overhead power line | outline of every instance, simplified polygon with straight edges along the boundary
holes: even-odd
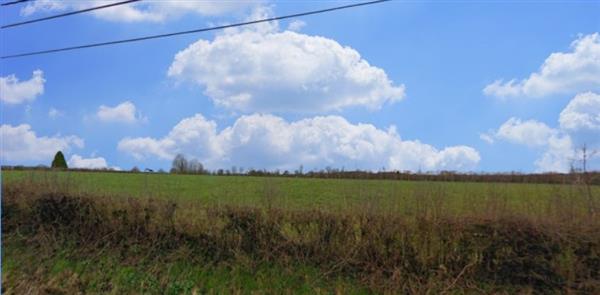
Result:
[[[17,1],[13,1],[0,4],[1,6],[5,6],[17,4],[19,3],[33,1],[31,0],[15,0]]]
[[[37,55],[88,48],[97,47],[127,43],[176,36],[204,32],[248,25],[279,20],[317,14],[339,10],[347,9],[356,7],[376,4],[390,1],[392,0],[379,0],[375,1],[364,2],[348,5],[340,6],[324,9],[310,11],[287,15],[276,17],[267,18],[263,19],[213,27],[196,29],[184,31],[133,38],[96,43],[53,49],[7,55],[0,57],[3,59],[14,58],[28,56]]]
[[[143,0],[126,0],[128,1],[123,1],[89,8],[70,12],[65,13],[41,18],[30,20],[5,25],[1,27],[3,29],[28,24],[59,18],[65,17],[67,16],[79,14],[96,10],[104,9],[116,6],[128,4],[130,3],[142,1]],[[31,0],[24,0],[29,1]]]

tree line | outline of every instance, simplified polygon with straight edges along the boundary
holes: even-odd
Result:
[[[600,171],[591,171],[572,169],[570,173],[521,173],[517,172],[501,173],[467,173],[452,171],[424,172],[398,171],[369,171],[357,170],[349,171],[328,167],[324,169],[305,172],[302,165],[292,171],[275,169],[270,171],[265,169],[260,170],[239,168],[234,166],[230,169],[223,169],[211,170],[205,169],[204,165],[196,159],[188,159],[182,154],[177,154],[171,164],[170,174],[200,174],[229,176],[288,177],[343,179],[370,179],[416,181],[478,182],[532,183],[543,183],[560,184],[583,183],[593,185],[600,185]],[[115,171],[108,168],[102,169],[68,168],[63,153],[59,151],[55,156],[50,167],[44,166],[33,167],[15,166],[2,166],[2,170],[57,169],[66,169],[78,171],[108,171],[126,173],[138,173],[142,172],[137,166],[128,171]],[[161,169],[157,171],[145,168],[144,172],[159,173],[167,173]]]

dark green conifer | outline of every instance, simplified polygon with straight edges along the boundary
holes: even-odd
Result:
[[[68,167],[63,154],[61,151],[58,151],[55,156],[52,162],[51,166],[52,168],[67,169]]]

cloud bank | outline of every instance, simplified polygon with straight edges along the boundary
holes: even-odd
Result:
[[[600,95],[590,92],[585,92],[575,96],[562,111],[558,119],[559,127],[555,128],[550,127],[544,123],[534,120],[522,120],[514,117],[509,119],[497,129],[481,135],[482,140],[492,144],[496,139],[543,150],[542,155],[535,163],[538,172],[552,171],[557,172],[566,172],[581,159],[581,148],[585,145],[591,149],[600,149]]]
[[[12,162],[46,161],[50,163],[57,151],[62,151],[66,154],[74,148],[83,148],[84,144],[84,140],[76,136],[65,136],[57,135],[49,137],[46,136],[38,137],[29,124],[23,124],[15,126],[7,124],[0,125],[0,138],[2,139],[1,154],[2,160]]]
[[[386,130],[381,130],[370,124],[353,124],[339,116],[321,116],[289,122],[278,116],[257,114],[241,116],[232,125],[218,132],[216,122],[208,120],[199,113],[180,122],[163,138],[142,137],[138,138],[123,138],[118,145],[118,149],[138,159],[153,157],[170,160],[179,152],[200,160],[210,169],[228,168],[234,165],[247,168],[293,170],[302,165],[308,169],[319,169],[328,166],[340,168],[378,170],[384,168],[390,170],[421,170],[425,171],[442,170],[470,170],[476,167],[480,159],[479,153],[473,148],[466,146],[454,146],[439,150],[427,144],[416,141],[402,140],[393,127]]]
[[[102,157],[95,157],[85,158],[79,155],[75,154],[70,157],[68,161],[68,168],[95,169],[109,169],[106,159]],[[112,170],[122,170],[118,167],[114,166],[109,168]]]

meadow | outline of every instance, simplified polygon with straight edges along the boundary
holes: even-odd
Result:
[[[527,293],[600,292],[600,185],[567,184],[500,183],[270,177],[55,171],[4,171],[2,175],[3,281],[8,293],[217,293]]]
[[[228,205],[258,207],[270,206],[285,209],[316,209],[329,211],[370,209],[411,215],[420,210],[442,210],[445,216],[456,215],[481,214],[483,209],[488,214],[517,214],[547,218],[552,215],[570,211],[577,216],[576,210],[586,211],[596,204],[600,191],[600,185],[591,186],[591,194],[595,199],[590,201],[585,186],[573,184],[569,185],[555,184],[519,183],[415,181],[399,181],[364,179],[333,179],[278,177],[194,175],[184,175],[148,173],[75,172],[65,171],[5,171],[2,176],[2,183],[9,186],[14,183],[27,182],[75,194],[84,193],[102,196],[164,199],[208,205]]]

